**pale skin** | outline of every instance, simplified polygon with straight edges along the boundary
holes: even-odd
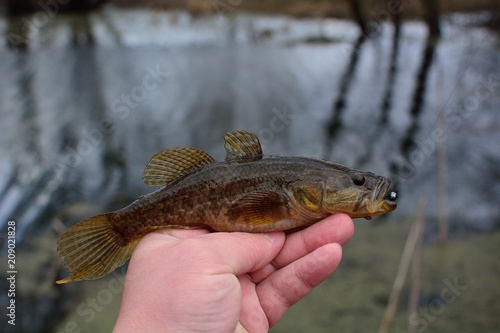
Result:
[[[122,302],[114,332],[244,332],[255,333],[268,332],[289,308],[335,271],[342,257],[342,246],[350,240],[354,231],[352,219],[345,214],[335,214],[305,229],[293,233],[275,232],[265,234],[237,233],[210,233],[206,230],[164,230],[148,234],[138,243],[130,262],[126,276]]]

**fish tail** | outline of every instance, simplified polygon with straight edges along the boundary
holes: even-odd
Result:
[[[125,263],[129,259],[138,240],[130,242],[124,239],[120,233],[116,231],[110,220],[111,213],[95,216],[80,222],[64,231],[59,237],[57,250],[58,254],[64,261],[65,267],[71,272],[71,276],[62,280],[56,281],[57,284],[63,284],[76,281],[97,279],[106,275]]]

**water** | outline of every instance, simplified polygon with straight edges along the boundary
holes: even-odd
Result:
[[[413,215],[418,198],[428,198],[427,217],[435,222],[441,205],[454,229],[491,230],[499,226],[500,163],[500,52],[498,34],[480,25],[489,14],[448,16],[442,20],[442,37],[433,45],[428,63],[424,61],[428,45],[426,24],[416,21],[402,23],[398,43],[394,43],[394,26],[383,21],[376,36],[360,39],[360,31],[353,22],[331,19],[292,19],[287,17],[242,14],[196,18],[182,12],[131,11],[108,7],[87,17],[55,16],[44,22],[26,21],[37,27],[26,51],[9,48],[4,42],[0,47],[0,227],[4,230],[8,220],[16,220],[19,245],[40,230],[47,230],[58,219],[68,224],[96,212],[119,208],[151,190],[139,180],[144,167],[152,154],[169,147],[191,145],[205,150],[218,159],[224,159],[223,133],[235,129],[246,129],[259,134],[266,153],[317,157],[390,176],[397,182],[400,196],[399,209],[384,218],[400,220]],[[13,27],[2,17],[0,25],[4,31]],[[439,182],[447,186],[438,196]]]

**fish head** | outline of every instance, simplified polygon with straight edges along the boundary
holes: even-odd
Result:
[[[337,171],[326,179],[324,193],[322,201],[322,208],[329,213],[335,213],[340,212],[345,213],[354,218],[363,217],[370,220],[372,216],[377,216],[394,210],[397,206],[396,201],[397,197],[397,193],[391,189],[391,179],[368,172],[351,169],[347,171]]]

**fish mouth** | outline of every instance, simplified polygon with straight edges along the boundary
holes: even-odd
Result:
[[[367,211],[371,216],[375,216],[395,210],[397,206],[396,200],[397,198],[397,192],[393,190],[390,190],[391,180],[388,178],[381,177],[380,181],[378,183],[374,189],[368,193],[363,200]]]

